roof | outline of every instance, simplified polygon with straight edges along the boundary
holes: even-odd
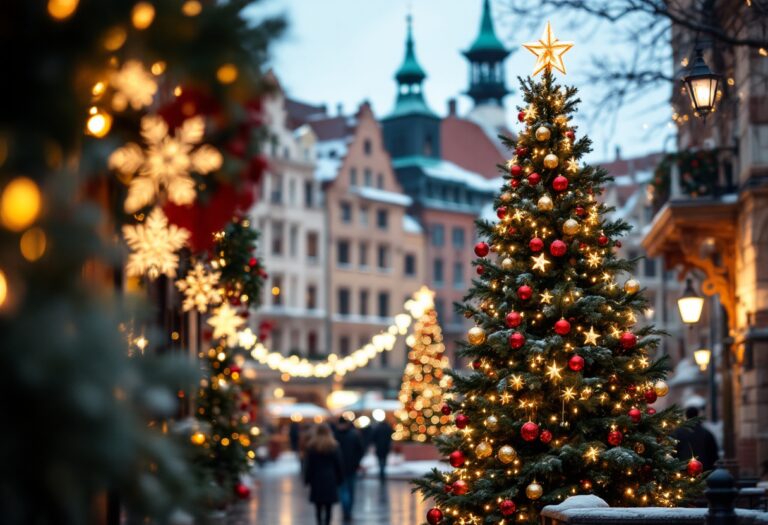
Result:
[[[509,52],[498,38],[494,29],[489,0],[483,0],[483,5],[479,33],[470,47],[464,54],[468,56],[475,55],[496,55],[500,58],[507,56]]]
[[[481,126],[476,122],[455,116],[448,116],[441,121],[441,153],[444,159],[453,163],[469,171],[481,174],[487,178],[495,178],[499,176],[497,164],[505,164],[506,159],[502,152],[503,147],[495,136],[493,130]]]
[[[400,117],[408,115],[413,115],[420,114],[436,118],[440,118],[429,108],[420,92],[417,94],[399,94],[394,108],[383,120]]]
[[[415,217],[408,215],[403,215],[403,228],[405,232],[410,233],[417,233],[415,234],[423,233],[423,229],[421,225]]]
[[[287,124],[290,129],[295,129],[306,123],[312,117],[325,116],[327,112],[325,104],[316,105],[303,102],[286,97],[285,102],[285,107],[287,114]]]
[[[499,190],[503,182],[502,178],[491,179],[479,174],[465,169],[458,165],[446,160],[416,156],[410,156],[392,160],[393,167],[396,169],[407,167],[416,167],[422,170],[428,177],[458,184],[462,184],[474,190],[483,192],[494,193]]]
[[[306,122],[312,129],[317,137],[318,141],[323,142],[331,140],[344,138],[353,134],[355,125],[355,118],[343,115],[330,117],[324,116],[317,118],[311,118]]]
[[[397,71],[395,77],[399,83],[404,83],[408,84],[421,82],[426,76],[426,74],[416,59],[412,31],[412,18],[409,14],[406,19],[407,23],[407,30],[405,56],[403,62]]]
[[[356,194],[365,199],[380,202],[404,206],[408,206],[412,204],[412,200],[409,196],[399,193],[372,187],[362,186],[358,186],[350,188],[350,193]]]

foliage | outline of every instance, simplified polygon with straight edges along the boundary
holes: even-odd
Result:
[[[654,204],[658,207],[667,201],[670,196],[672,166],[677,165],[679,176],[680,189],[684,195],[695,197],[710,196],[715,193],[718,180],[718,165],[716,153],[712,151],[699,150],[697,151],[683,151],[666,155],[657,166],[652,183]]]

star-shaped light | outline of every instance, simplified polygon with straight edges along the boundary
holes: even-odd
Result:
[[[531,257],[534,262],[533,269],[543,271],[541,272],[546,272],[547,268],[547,264],[548,265],[552,263],[545,257],[544,253],[542,253],[538,256],[533,256]]]
[[[593,446],[590,446],[585,453],[585,459],[588,461],[593,462],[597,461],[599,453],[599,449]]]
[[[559,367],[554,360],[551,365],[547,366],[547,370],[546,374],[551,380],[555,381],[561,379],[561,375],[560,372],[564,367]]]
[[[503,405],[508,404],[512,397],[509,393],[509,392],[506,391],[502,393],[501,397],[501,401]]]
[[[520,209],[516,209],[514,215],[513,214],[513,219],[519,222],[520,221],[524,218],[524,214],[523,213]]]
[[[542,38],[536,42],[531,42],[523,44],[524,47],[536,55],[537,59],[532,77],[544,70],[551,71],[553,67],[565,75],[566,73],[562,55],[574,46],[573,42],[563,42],[558,40],[553,34],[550,23],[547,22]]]
[[[551,300],[554,296],[547,290],[545,290],[541,295],[540,299],[542,304],[551,304]]]
[[[238,312],[227,303],[224,303],[214,311],[214,315],[208,320],[208,324],[213,327],[213,338],[221,338],[226,339],[227,346],[234,346],[238,344],[238,328],[245,322]]]
[[[523,388],[523,384],[524,384],[522,376],[518,375],[513,375],[511,376],[510,377],[510,383],[513,389],[516,390],[520,390]]]
[[[587,260],[588,264],[591,268],[595,268],[599,265],[601,261],[601,257],[595,252],[591,252],[593,253],[590,253]]]
[[[572,387],[568,387],[563,390],[562,397],[564,401],[570,401],[576,398],[576,392],[574,388]]]
[[[594,328],[595,327],[591,326],[588,332],[584,334],[585,338],[585,344],[597,345],[597,341],[600,337],[598,333],[594,331]]]
[[[237,334],[238,338],[238,342],[240,346],[247,350],[249,350],[254,347],[257,341],[257,337],[250,328],[246,328]]]
[[[575,158],[571,158],[567,160],[567,170],[573,173],[575,173],[579,170],[578,162]]]
[[[537,116],[537,112],[535,106],[531,105],[524,110],[524,118],[527,120],[535,120]]]
[[[615,325],[611,327],[611,336],[615,338],[619,338],[621,336],[622,332],[620,328]]]
[[[125,241],[131,251],[126,264],[126,275],[131,276],[137,276],[146,275],[153,280],[163,274],[169,277],[175,277],[179,259],[176,252],[185,246],[190,236],[190,231],[170,223],[160,207],[156,207],[149,214],[145,222],[140,224],[123,226],[122,230]]]

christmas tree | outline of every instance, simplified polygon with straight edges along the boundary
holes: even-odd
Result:
[[[653,360],[649,357],[658,345],[658,330],[635,327],[636,316],[647,305],[637,281],[621,277],[632,270],[632,262],[619,258],[614,250],[629,227],[624,221],[608,219],[609,210],[597,200],[608,177],[604,170],[579,163],[592,147],[587,137],[577,138],[571,119],[577,106],[576,89],[555,84],[552,67],[565,73],[562,56],[573,44],[555,39],[548,24],[542,40],[525,46],[537,55],[536,73],[544,71],[541,81],[520,79],[525,106],[520,108],[519,119],[526,126],[512,146],[515,152],[505,169],[503,189],[494,202],[499,221],[477,221],[482,239],[475,247],[478,278],[458,308],[475,323],[458,352],[472,363],[470,372],[451,371],[454,382],[450,404],[458,431],[437,439],[441,451],[448,456],[454,471],[443,473],[436,470],[417,483],[425,496],[433,498],[437,505],[426,514],[429,524],[538,522],[540,508],[577,494],[596,494],[613,506],[678,505],[698,483],[701,463],[684,464],[673,457],[674,441],[669,435],[682,419],[676,406],[659,412],[650,405],[669,390],[663,380],[668,370],[664,359]]]
[[[395,440],[425,442],[442,433],[443,427],[449,423],[449,409],[443,402],[442,393],[451,380],[442,370],[448,366],[448,359],[443,355],[444,347],[441,327],[438,323],[436,311],[432,307],[415,323],[414,334],[407,340],[410,349],[399,396],[403,408],[395,414],[398,419],[393,437]]]

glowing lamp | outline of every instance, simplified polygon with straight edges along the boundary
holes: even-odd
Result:
[[[680,314],[683,322],[690,325],[697,323],[700,319],[704,302],[704,298],[697,294],[693,287],[691,279],[687,279],[686,287],[682,295],[677,301]]]
[[[683,80],[687,89],[693,107],[700,115],[705,116],[709,113],[714,110],[718,88],[721,76],[712,72],[704,60],[702,49],[697,49],[695,58],[692,66]]]
[[[694,352],[694,359],[696,363],[699,367],[701,371],[705,371],[710,361],[711,355],[711,351],[708,349],[699,349]]]

